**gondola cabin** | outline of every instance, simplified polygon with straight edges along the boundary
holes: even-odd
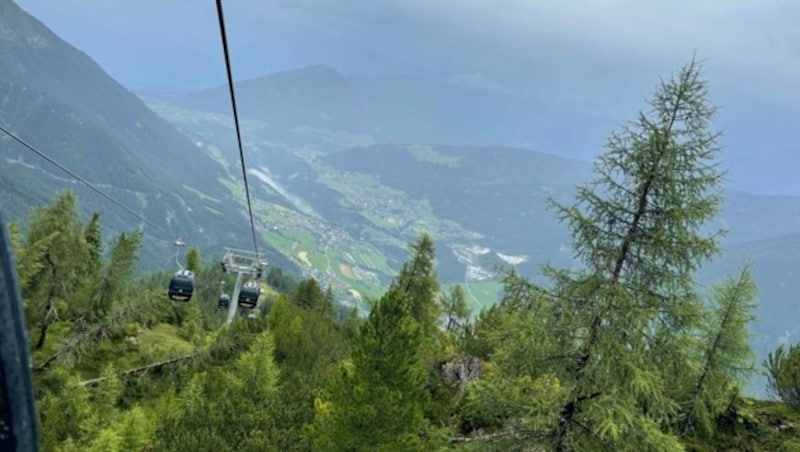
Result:
[[[257,282],[251,281],[244,284],[240,291],[238,298],[238,305],[243,308],[253,308],[257,306],[259,295],[260,297],[261,289]]]
[[[189,301],[193,294],[195,287],[195,277],[194,273],[188,270],[180,270],[173,276],[169,284],[168,291],[168,297],[174,301]]]
[[[218,302],[218,308],[228,308],[229,306],[230,298],[228,294],[224,293],[220,295]]]

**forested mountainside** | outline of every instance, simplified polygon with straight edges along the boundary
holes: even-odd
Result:
[[[541,282],[541,264],[572,265],[573,260],[567,229],[546,208],[549,197],[565,203],[574,195],[576,185],[588,181],[592,165],[526,149],[484,146],[453,146],[430,144],[387,144],[352,147],[335,152],[308,146],[297,147],[270,134],[263,123],[249,117],[245,133],[248,147],[254,151],[252,162],[269,176],[269,187],[277,187],[284,195],[269,209],[265,209],[264,222],[273,227],[266,239],[286,254],[297,258],[299,265],[327,282],[331,275],[367,296],[379,297],[403,259],[403,244],[425,230],[436,238],[440,251],[437,269],[442,284],[465,283],[468,303],[475,309],[495,303],[501,292],[496,266],[514,265],[521,272]],[[701,284],[709,285],[733,271],[745,259],[752,259],[753,274],[761,289],[761,301],[753,327],[753,344],[760,360],[779,343],[789,340],[798,330],[792,314],[796,312],[792,275],[800,271],[800,260],[793,258],[798,245],[789,241],[775,247],[786,246],[785,258],[778,265],[758,242],[769,239],[777,242],[800,227],[800,198],[789,196],[767,196],[725,190],[719,214],[706,225],[706,231],[728,230],[719,240],[725,250],[724,257],[709,263],[698,273]],[[214,127],[220,118],[212,113],[189,110],[159,101],[151,104],[160,113],[205,142],[217,142],[231,131]],[[747,392],[764,397],[764,378],[755,377]],[[325,220],[321,224],[304,213],[309,211]]]
[[[775,347],[795,334],[794,281],[800,262],[795,254],[798,199],[724,191],[712,125],[714,115],[697,64],[691,63],[658,88],[648,111],[613,136],[594,166],[554,155],[506,146],[460,146],[459,139],[490,142],[510,130],[516,142],[573,144],[579,154],[605,124],[563,140],[566,112],[541,111],[502,96],[473,95],[410,79],[345,77],[320,65],[242,83],[244,124],[258,238],[267,244],[269,268],[259,306],[226,324],[217,298],[233,281],[217,262],[223,246],[249,247],[250,229],[224,91],[216,88],[178,98],[139,100],[88,58],[8,0],[0,0],[0,123],[134,209],[158,229],[133,218],[5,135],[0,140],[0,207],[14,216],[10,228],[22,288],[44,450],[302,450],[539,449],[791,450],[799,448],[797,382],[800,347]],[[187,303],[168,301],[165,291],[173,271],[169,246],[180,235],[192,246],[183,264],[197,274],[197,294]]]
[[[227,184],[239,189],[236,182],[214,156],[220,152],[194,142],[150,109],[136,96],[120,85],[89,57],[54,34],[43,24],[23,11],[12,0],[1,0],[0,5],[0,120],[6,128],[53,159],[104,190],[158,227],[161,231],[148,231],[143,242],[144,266],[150,269],[161,267],[170,259],[172,242],[178,237],[191,238],[204,246],[244,246],[247,242],[247,225],[229,218],[241,218],[241,206]],[[106,220],[109,231],[121,231],[139,220],[118,208],[4,134],[0,139],[0,198],[5,213],[21,220],[33,206],[52,201],[53,193],[68,186],[76,190],[85,202],[84,217],[94,210],[108,211]],[[299,271],[292,263],[270,249],[269,257],[291,271]]]
[[[758,289],[745,262],[710,289],[697,283],[695,269],[720,256],[720,241],[704,227],[719,213],[721,175],[713,164],[718,154],[708,122],[713,114],[697,64],[692,61],[655,93],[652,112],[615,136],[593,170],[593,182],[580,186],[571,203],[555,204],[552,211],[566,223],[579,265],[569,268],[547,267],[545,283],[534,282],[512,269],[505,272],[502,301],[471,317],[462,286],[441,287],[436,274],[436,245],[427,233],[410,243],[410,253],[384,295],[372,302],[366,317],[336,305],[332,292],[310,278],[295,283],[274,269],[267,276],[270,285],[253,315],[245,313],[228,326],[216,308],[216,282],[228,278],[214,262],[202,262],[196,249],[187,254],[187,265],[206,283],[188,303],[167,301],[164,291],[167,273],[132,278],[141,232],[120,233],[104,247],[99,215],[81,223],[73,193],[63,191],[52,205],[37,209],[23,226],[10,225],[24,300],[33,356],[36,393],[45,449],[71,450],[376,450],[489,450],[515,448],[559,450],[793,450],[800,445],[796,373],[800,347],[776,350],[763,366],[754,365],[749,330],[758,301]],[[784,403],[756,401],[741,396],[746,379],[766,367],[770,388]]]
[[[521,149],[492,146],[398,145],[386,144],[352,147],[354,143],[368,144],[381,135],[362,141],[339,106],[361,105],[349,95],[383,100],[400,84],[405,97],[383,102],[380,108],[400,115],[406,99],[431,99],[437,88],[419,83],[345,78],[329,68],[318,66],[240,83],[246,143],[259,221],[268,258],[291,274],[313,276],[332,286],[338,298],[364,306],[364,297],[380,297],[404,258],[404,244],[426,230],[440,242],[439,274],[444,284],[467,282],[469,303],[475,308],[496,302],[500,290],[495,265],[514,263],[523,273],[536,276],[542,263],[570,264],[567,230],[544,209],[549,196],[564,202],[589,175],[589,164]],[[177,104],[189,104],[222,114],[180,108],[169,102],[149,105],[178,126],[163,121],[85,55],[50,32],[46,27],[10,2],[3,10],[2,80],[8,80],[0,115],[14,131],[133,208],[168,234],[145,233],[141,266],[148,269],[170,267],[173,241],[179,236],[217,255],[223,246],[249,246],[247,224],[239,220],[246,212],[230,117],[219,88],[188,95]],[[759,357],[797,332],[792,318],[794,294],[788,281],[800,268],[800,260],[789,259],[776,266],[760,256],[758,240],[777,240],[800,227],[800,199],[726,191],[723,209],[715,224],[731,231],[722,244],[752,258],[754,275],[763,290],[756,340]],[[0,139],[2,190],[0,194],[5,211],[21,220],[32,206],[51,201],[54,191],[71,186],[83,201],[85,218],[95,209],[105,212],[107,233],[124,230],[131,221],[138,221],[6,137]],[[493,115],[480,101],[465,105],[454,103],[461,96],[445,89],[441,117],[453,110]],[[414,137],[414,130],[392,129],[408,123],[398,119],[386,121],[380,126],[394,137]],[[707,283],[731,270],[710,267]],[[476,118],[461,121],[474,131]],[[315,114],[317,110],[329,111],[327,120]],[[794,250],[791,240],[783,245]]]

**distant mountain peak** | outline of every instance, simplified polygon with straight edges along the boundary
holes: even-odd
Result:
[[[344,76],[332,67],[322,64],[316,64],[308,66],[272,73],[260,78],[262,80],[283,80],[287,79],[309,81],[331,81],[342,82],[347,80]]]
[[[334,76],[342,76],[336,69],[324,64],[315,64],[287,71],[282,71],[285,72],[306,73],[327,75]]]

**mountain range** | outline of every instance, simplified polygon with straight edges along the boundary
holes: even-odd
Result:
[[[545,207],[547,198],[569,203],[576,184],[591,178],[591,166],[584,156],[599,152],[607,134],[619,125],[618,121],[498,91],[480,91],[457,85],[398,76],[372,77],[344,76],[328,66],[317,65],[237,82],[248,172],[260,242],[273,264],[331,285],[342,302],[363,306],[364,298],[378,296],[406,258],[406,243],[422,232],[432,233],[437,245],[437,269],[443,284],[465,283],[473,309],[495,301],[500,293],[496,266],[517,266],[521,272],[537,279],[541,263],[572,264],[568,232]],[[9,0],[0,0],[0,121],[17,134],[130,207],[159,228],[146,227],[143,269],[171,267],[171,241],[178,237],[200,246],[204,256],[215,257],[223,246],[250,247],[250,232],[227,89],[223,85],[185,94],[136,95],[115,81],[91,58],[65,42]],[[703,283],[717,281],[751,259],[762,298],[753,342],[760,356],[798,332],[794,299],[800,273],[800,197],[759,195],[727,189],[723,209],[713,226],[730,230],[724,241],[726,255],[700,273]],[[86,211],[100,210],[110,233],[138,227],[141,223],[6,137],[0,141],[0,210],[16,219],[23,219],[32,208],[50,200],[57,189],[73,187]]]
[[[545,150],[558,150],[568,156],[579,157],[592,154],[609,129],[615,125],[614,120],[562,107],[535,97],[522,97],[504,92],[470,88],[462,85],[404,76],[362,77],[345,77],[332,68],[320,64],[243,81],[237,84],[243,116],[259,120],[274,134],[297,145],[312,138],[322,149],[333,150],[352,145],[405,142],[416,142],[452,144],[524,146]],[[230,109],[227,87],[219,86],[179,96],[172,103],[191,109],[225,113]],[[348,140],[330,140],[333,135],[348,136]],[[580,124],[578,134],[574,124]]]
[[[225,219],[241,217],[241,208],[226,187],[215,179],[224,170],[208,150],[204,150],[165,120],[152,112],[141,99],[115,81],[91,58],[68,44],[10,0],[0,0],[0,121],[18,136],[135,211],[159,228],[146,235],[144,263],[150,266],[170,266],[172,241],[181,236],[191,244],[194,237],[202,234],[203,240],[194,244],[223,243],[232,246],[247,246],[247,223]],[[123,211],[4,135],[0,140],[0,173],[2,209],[14,218],[24,218],[32,206],[48,202],[56,190],[69,186],[77,192],[85,211],[97,210],[103,213],[105,224],[115,231],[132,229],[142,222]],[[201,196],[192,188],[200,185],[201,180],[205,195]],[[280,260],[280,254],[269,252],[270,257]]]

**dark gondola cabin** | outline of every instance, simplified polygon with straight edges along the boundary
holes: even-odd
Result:
[[[230,298],[228,294],[221,294],[218,301],[218,308],[228,308],[229,306]]]
[[[253,308],[257,306],[258,299],[260,295],[261,291],[260,286],[255,282],[251,281],[244,284],[240,291],[238,298],[238,303],[240,307],[245,308]]]
[[[173,276],[169,284],[168,291],[168,296],[171,300],[178,301],[189,301],[193,294],[195,287],[195,277],[194,273],[188,270],[180,270]]]

